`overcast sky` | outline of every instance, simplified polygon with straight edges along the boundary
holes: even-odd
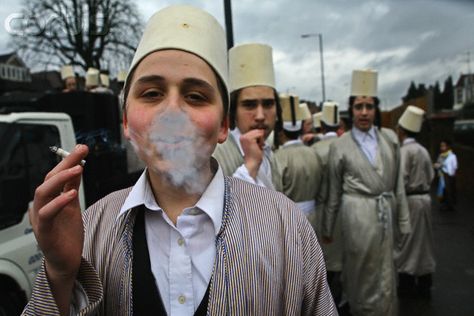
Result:
[[[474,1],[470,0],[333,0],[234,0],[232,4],[234,39],[235,44],[255,42],[272,45],[278,91],[296,93],[300,98],[318,101],[322,99],[320,58],[318,37],[300,38],[305,33],[322,33],[326,98],[338,101],[345,107],[350,90],[351,73],[353,69],[371,68],[379,71],[379,93],[383,107],[387,109],[400,104],[400,99],[405,93],[411,81],[430,85],[439,80],[442,87],[444,81],[450,74],[456,82],[460,74],[468,72],[468,52],[470,52],[471,69],[474,69]],[[158,9],[174,3],[188,3],[207,10],[225,26],[223,0],[165,1],[135,0],[145,21]],[[0,0],[0,19],[3,23],[0,33],[0,54],[10,52],[7,46],[8,36],[4,23],[8,16],[20,10],[21,6],[14,1]]]

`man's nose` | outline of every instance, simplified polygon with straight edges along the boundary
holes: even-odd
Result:
[[[256,109],[255,118],[257,120],[264,120],[265,117],[264,112],[263,106],[260,104],[259,104]]]

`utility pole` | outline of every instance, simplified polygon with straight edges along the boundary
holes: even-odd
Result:
[[[324,68],[323,49],[323,43],[322,34],[320,33],[310,33],[308,34],[302,34],[301,37],[302,38],[316,37],[316,35],[319,39],[320,60],[321,74],[322,94],[322,98],[321,105],[326,101],[325,92],[325,87],[324,72]]]
[[[231,0],[224,0],[225,22],[226,27],[227,43],[227,48],[229,49],[233,47],[234,45],[233,35],[232,16],[231,4]]]

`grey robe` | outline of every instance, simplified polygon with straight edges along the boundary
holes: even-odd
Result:
[[[239,167],[244,164],[244,158],[240,150],[236,141],[230,132],[226,140],[223,144],[218,144],[212,156],[219,162],[225,176],[232,176]],[[280,192],[282,191],[282,183],[281,176],[279,172],[278,167],[272,154],[270,159],[270,163],[272,176],[272,182],[275,189]]]
[[[295,204],[280,193],[230,177],[225,177],[225,202],[221,229],[215,242],[217,252],[211,279],[207,315],[338,315],[326,281],[326,272],[322,255],[315,233],[302,213],[297,208]],[[88,296],[89,304],[80,315],[132,315],[132,266],[133,262],[132,239],[136,210],[130,210],[124,215],[117,218],[120,209],[131,189],[129,188],[111,194],[99,201],[86,211],[83,216],[85,231],[83,258],[77,280],[81,283]],[[24,311],[24,315],[59,315],[43,266],[37,277],[31,299]]]
[[[332,137],[322,139],[311,146],[316,154],[321,165],[322,174],[317,195],[316,217],[314,222],[311,223],[315,229],[319,238],[321,238],[322,233],[321,232],[324,213],[325,215],[324,209],[327,203],[329,187],[329,174],[328,169],[330,144],[336,140],[338,136],[330,136]],[[339,213],[336,218],[333,234],[333,241],[329,244],[322,243],[321,245],[325,259],[327,271],[342,271],[342,240],[340,218]]]
[[[343,288],[349,302],[353,315],[395,315],[397,311],[395,268],[393,258],[393,236],[392,217],[402,233],[410,232],[409,215],[400,165],[400,153],[397,137],[393,131],[386,129],[376,131],[378,144],[376,167],[371,164],[353,137],[352,132],[347,132],[331,144],[330,149],[329,171],[330,185],[328,202],[325,212],[323,227],[323,235],[332,236],[338,212],[340,212],[343,241]]]
[[[296,143],[285,146],[281,146],[274,156],[282,176],[283,192],[285,195],[295,202],[304,202],[311,201],[315,202],[321,175],[321,168],[316,156],[313,151],[302,143]],[[314,207],[310,213],[314,215]]]
[[[412,228],[412,233],[408,235],[400,236],[397,246],[396,260],[398,272],[405,273],[418,276],[435,272],[435,262],[433,250],[432,224],[431,217],[431,197],[429,193],[434,174],[430,156],[425,148],[413,140],[412,142],[405,143],[401,148],[401,157],[404,181],[410,213],[410,217]]]

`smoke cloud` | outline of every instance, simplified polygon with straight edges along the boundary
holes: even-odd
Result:
[[[200,131],[193,123],[186,112],[173,110],[166,110],[157,114],[149,128],[147,135],[139,135],[135,131],[130,130],[131,142],[136,152],[147,164],[150,169],[159,174],[172,186],[182,188],[191,194],[202,194],[207,186],[207,179],[202,174],[210,158],[211,145],[206,142],[204,137]]]

